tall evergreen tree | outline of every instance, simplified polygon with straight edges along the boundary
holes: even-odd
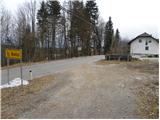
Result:
[[[92,0],[90,0],[86,2],[86,9],[90,16],[90,22],[95,25],[96,24],[98,23],[98,18],[99,16],[98,11],[98,7],[95,1],[95,0],[90,1]]]
[[[43,48],[44,46],[44,42],[46,41],[46,37],[48,26],[47,28],[48,21],[47,17],[48,17],[47,7],[45,2],[43,0],[40,6],[40,8],[37,13],[37,19],[38,23],[36,24],[38,24],[38,28],[41,42],[42,46]]]
[[[73,1],[72,3],[73,9],[72,7],[71,22],[70,35],[71,47],[72,51],[71,49],[71,54],[72,58],[74,56],[78,56],[78,47],[83,47],[83,33],[87,31],[83,30],[85,29],[85,25],[86,25],[84,21],[78,17],[76,16],[80,16],[84,18],[84,9],[83,2],[77,1]]]
[[[120,34],[118,29],[116,29],[116,31],[114,39],[114,47],[116,54],[118,51],[116,50],[118,50],[120,39]]]
[[[86,2],[86,11],[87,11],[90,18],[90,19],[89,23],[90,21],[92,25],[91,26],[92,34],[91,35],[91,39],[92,39],[91,43],[94,49],[94,54],[95,54],[97,50],[95,50],[101,46],[99,46],[100,44],[99,43],[100,39],[99,41],[100,37],[99,39],[97,24],[98,26],[98,18],[99,16],[98,11],[98,7],[95,1],[95,0],[90,0]]]
[[[107,23],[106,22],[105,33],[104,46],[104,54],[108,53],[106,52],[111,52],[112,45],[113,41],[113,33],[114,35],[113,24],[110,16],[109,19]]]
[[[55,0],[56,1],[50,1],[52,0],[48,1],[47,2],[47,6],[48,14],[49,24],[51,27],[51,31],[50,29],[51,33],[52,39],[51,37],[52,41],[52,56],[51,57],[55,59],[55,56],[54,56],[56,52],[55,53],[56,48],[55,50],[56,43],[55,45],[56,41],[55,42],[56,33],[56,25],[58,20],[60,16],[60,9],[61,11],[60,3],[59,2]]]

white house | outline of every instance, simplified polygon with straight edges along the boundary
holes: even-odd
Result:
[[[159,39],[157,39],[153,37],[147,33],[144,33],[136,37],[132,40],[129,42],[130,48],[130,53],[132,57],[136,57],[151,56],[158,56],[159,54]]]

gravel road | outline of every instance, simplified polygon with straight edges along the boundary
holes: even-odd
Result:
[[[102,59],[104,59],[104,55],[100,55],[102,56],[94,56],[82,57],[69,59],[53,61],[52,62],[40,63],[28,66],[23,66],[23,79],[28,80],[30,79],[29,71],[32,70],[33,78],[39,77],[51,74],[56,72],[61,71],[72,68],[78,65],[85,63],[92,62]],[[18,77],[20,77],[20,68],[18,67],[13,68],[9,69],[9,79],[12,80]],[[7,69],[3,69],[5,70],[2,70],[1,75],[2,75],[1,80],[1,84],[3,84],[7,83]]]
[[[24,103],[20,104],[18,101],[14,106],[11,102],[14,100],[9,100],[9,103],[4,108],[8,107],[8,109],[3,109],[4,113],[11,115],[18,114],[13,118],[44,119],[65,119],[63,118],[72,119],[97,119],[120,119],[124,118],[128,119],[145,118],[157,118],[158,105],[154,106],[155,113],[153,113],[152,108],[152,103],[152,99],[156,97],[156,102],[158,102],[158,63],[142,62],[130,62],[114,63],[104,64],[94,63],[105,56],[96,56],[92,57],[75,59],[73,62],[76,61],[73,67],[68,66],[68,69],[53,74],[54,80],[48,84],[41,90],[37,92],[30,92],[24,96],[26,99],[20,99]],[[145,96],[138,91],[140,91],[148,94]],[[73,61],[68,59],[68,63],[71,63]],[[8,116],[4,116],[4,118],[11,118]],[[60,63],[64,63],[57,60],[57,66],[58,62]],[[147,109],[145,108],[149,108],[148,111],[143,111]],[[151,117],[147,116],[151,113]],[[156,117],[152,115],[156,113]],[[147,93],[152,93],[151,96]],[[148,104],[148,97],[150,102]],[[35,86],[38,84],[36,82]],[[19,98],[14,98],[18,100]],[[142,98],[145,97],[145,99]],[[137,112],[140,111],[140,113]]]
[[[114,119],[119,118],[141,118],[137,113],[137,107],[136,101],[137,97],[134,93],[136,88],[140,81],[144,79],[144,80],[151,79],[148,74],[141,73],[137,71],[132,69],[128,69],[127,65],[121,64],[97,65],[94,63],[90,64],[82,64],[68,71],[63,72],[56,75],[56,81],[51,85],[45,91],[41,92],[41,96],[45,96],[46,99],[34,109],[25,113],[19,117],[22,118],[78,118],[100,118],[110,118]]]
[[[71,118],[69,119],[76,118],[132,118],[139,118],[136,114],[136,107],[135,98],[136,98],[130,89],[133,86],[129,86],[134,83],[133,78],[129,79],[127,72],[131,72],[124,68],[120,65],[116,65],[112,64],[105,66],[101,66],[93,64],[84,64],[76,67],[69,71],[63,72],[56,75],[56,81],[46,90],[41,93],[41,96],[45,96],[46,100],[37,106],[37,108],[27,112],[23,114],[20,118]]]

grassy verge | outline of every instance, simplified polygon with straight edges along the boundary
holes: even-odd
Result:
[[[43,95],[42,98],[36,98],[36,95],[39,94],[40,91],[48,86],[55,78],[53,75],[48,75],[50,76],[46,76],[32,80],[28,85],[21,87],[23,86],[20,86],[12,88],[6,88],[1,90],[1,116],[3,119],[12,118],[16,118],[24,112],[28,110],[34,108],[34,106],[35,106],[40,103],[40,101],[44,100],[44,99]],[[34,100],[32,99],[35,98]]]

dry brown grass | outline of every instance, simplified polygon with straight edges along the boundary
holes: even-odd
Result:
[[[14,65],[9,65],[9,67],[5,66],[0,68],[3,70],[9,68],[13,68],[18,67],[22,66],[20,65],[25,66],[37,64],[51,62],[47,60],[43,60],[45,61],[33,62],[29,62],[25,63],[27,62],[12,64]]]
[[[157,95],[155,95],[155,90],[154,90],[155,88],[151,87],[153,88],[146,88],[142,87],[144,88],[140,88],[140,90],[138,94],[137,105],[138,103],[138,114],[144,119],[158,119],[159,117],[159,108],[158,110],[159,106],[158,108],[159,104],[159,100]]]
[[[145,61],[136,61],[138,62],[135,61],[133,62],[132,62],[128,64],[127,65],[128,68],[130,69],[139,70],[137,71],[149,74],[156,74],[157,75],[159,71],[159,67],[158,69],[159,65],[159,63],[157,62],[153,63],[155,62]]]
[[[122,61],[114,60],[110,61],[104,60],[99,60],[101,61],[97,61],[96,64],[99,65],[114,64],[116,64],[125,63]]]
[[[114,64],[119,64],[132,63],[138,63],[142,62],[138,60],[128,61],[124,61],[112,60],[108,60],[102,59],[104,60],[100,60],[96,62],[97,65],[101,65]]]
[[[155,119],[159,118],[159,95],[158,97],[157,92],[159,88],[159,81],[155,79],[156,80],[151,80],[145,81],[144,79],[144,84],[142,81],[142,83],[140,82],[138,86],[139,86],[137,90],[137,98],[136,100],[138,108],[137,109],[138,114],[144,119]],[[135,70],[136,70],[141,73],[149,74],[154,75],[158,75],[159,71],[158,67],[159,65],[159,63],[158,62],[154,63],[155,62],[151,62],[148,60],[144,60],[142,61],[138,60],[134,60],[130,62],[120,61],[113,61],[115,60],[110,61],[105,60],[101,60],[96,62],[96,64],[100,65],[115,64],[121,64],[126,65],[127,68],[134,71]]]
[[[141,83],[139,83],[138,88],[137,96],[138,114],[144,119],[158,119],[159,117],[159,93],[158,95],[159,87],[159,82],[158,78],[159,70],[158,68],[159,64],[157,61],[156,63],[147,61],[143,61],[143,62],[135,64],[129,64],[128,66],[129,68],[138,70],[140,73],[144,73],[149,75],[150,76],[155,75],[153,76],[157,76],[156,77],[145,80]]]
[[[22,87],[22,86],[11,88],[6,88],[1,90],[1,116],[3,119],[12,118],[17,118],[20,114],[28,109],[30,109],[34,107],[34,105],[32,104],[28,104],[28,101],[34,101],[31,98],[37,94],[43,89],[44,89],[53,81],[55,77],[53,75],[49,75],[47,76],[46,76],[32,80],[28,85]],[[40,99],[36,98],[35,99],[35,105],[39,103],[41,98]]]

